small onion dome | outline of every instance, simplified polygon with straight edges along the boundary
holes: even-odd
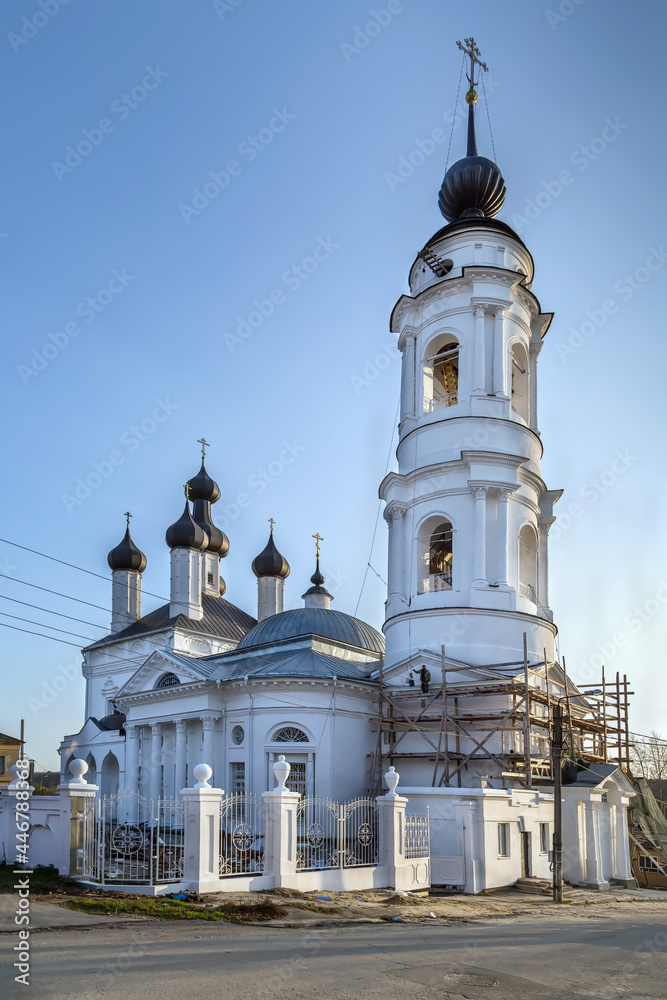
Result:
[[[113,731],[117,730],[121,733],[124,731],[123,728],[126,721],[126,715],[115,709],[113,713],[97,721],[101,729],[108,731]]]
[[[441,213],[450,223],[462,219],[479,217],[492,218],[498,214],[505,200],[506,188],[503,176],[497,165],[486,157],[476,155],[464,157],[452,165],[446,173],[440,190],[438,202]]]
[[[206,550],[217,555],[222,558],[227,555],[229,548],[229,540],[225,534],[212,522],[211,513],[210,502],[206,500],[202,500],[196,499],[193,504],[193,518],[196,523],[204,532],[207,538],[207,543]]]
[[[166,530],[166,542],[171,549],[178,548],[189,548],[197,550],[205,550],[207,543],[207,537],[204,531],[193,519],[190,512],[189,503],[186,499],[184,510],[180,518]]]
[[[320,571],[319,561],[319,557],[317,557],[316,570],[310,579],[313,586],[306,591],[302,596],[304,599],[307,595],[316,594],[322,594],[332,599],[334,599],[323,586],[325,579]]]
[[[146,557],[134,543],[131,537],[128,525],[124,537],[120,543],[108,553],[107,561],[112,570],[132,570],[142,573],[146,567],[147,563]]]
[[[220,490],[217,483],[209,476],[206,470],[204,460],[198,473],[188,481],[187,485],[189,488],[189,499],[194,501],[203,500],[213,503],[219,499],[220,495]]]
[[[270,537],[264,550],[253,560],[252,569],[257,578],[270,577],[284,579],[290,574],[290,567],[286,559],[280,554],[275,545],[273,538],[273,529],[271,529]]]

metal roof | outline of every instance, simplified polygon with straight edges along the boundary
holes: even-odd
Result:
[[[246,677],[273,677],[326,678],[335,677],[377,683],[369,677],[376,664],[349,660],[315,651],[310,645],[306,647],[289,644],[287,648],[253,652],[249,649],[239,656],[235,653],[222,654],[215,658],[215,666],[210,675],[210,679],[231,680]]]
[[[305,635],[315,635],[327,638],[379,654],[384,655],[384,636],[370,625],[341,612],[322,608],[299,608],[273,615],[258,623],[245,634],[237,646],[238,651],[284,639]]]
[[[199,620],[191,619],[182,614],[170,618],[170,605],[167,604],[144,616],[122,631],[110,634],[85,648],[98,648],[110,642],[121,640],[168,628],[180,628],[185,630],[219,636],[235,640],[240,639],[256,625],[256,619],[224,599],[206,595],[202,596],[203,617]]]

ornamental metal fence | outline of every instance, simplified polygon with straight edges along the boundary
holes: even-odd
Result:
[[[123,791],[115,795],[89,799],[85,804],[81,818],[82,838],[81,852],[83,877],[104,885],[123,884],[155,884],[181,881],[183,875],[184,853],[184,804],[182,799],[159,799],[154,802],[130,791]]]
[[[429,814],[427,809],[427,815],[405,815],[403,852],[405,859],[420,859],[430,857],[430,837]]]
[[[359,798],[341,805],[325,797],[303,797],[297,808],[297,869],[303,871],[376,865],[379,859],[378,826],[378,812],[375,800],[368,798]]]
[[[266,807],[261,797],[245,792],[238,792],[220,800],[220,849],[219,872],[220,877],[254,874],[263,874],[264,866]]]

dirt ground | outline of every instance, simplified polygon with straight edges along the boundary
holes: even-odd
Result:
[[[283,888],[261,893],[213,893],[198,897],[197,902],[203,909],[229,904],[256,904],[261,901],[270,901],[287,910],[287,914],[263,925],[280,927],[325,926],[344,923],[417,922],[437,922],[449,924],[528,918],[571,920],[613,918],[630,919],[634,913],[664,917],[667,912],[667,893],[656,890],[622,890],[599,893],[580,890],[567,890],[567,900],[561,905],[554,904],[549,896],[521,892],[511,888],[489,892],[475,896],[437,893],[398,894],[386,889],[351,892],[308,892]],[[85,898],[93,899],[146,900],[147,896],[130,896],[117,892],[100,893],[88,891]],[[61,904],[72,897],[65,893],[38,896],[39,901]],[[154,920],[152,916],[127,916],[131,920]]]

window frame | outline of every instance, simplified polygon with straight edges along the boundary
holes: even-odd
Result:
[[[498,859],[507,859],[511,857],[511,846],[510,823],[505,821],[497,823],[498,828],[497,832],[498,846]]]

